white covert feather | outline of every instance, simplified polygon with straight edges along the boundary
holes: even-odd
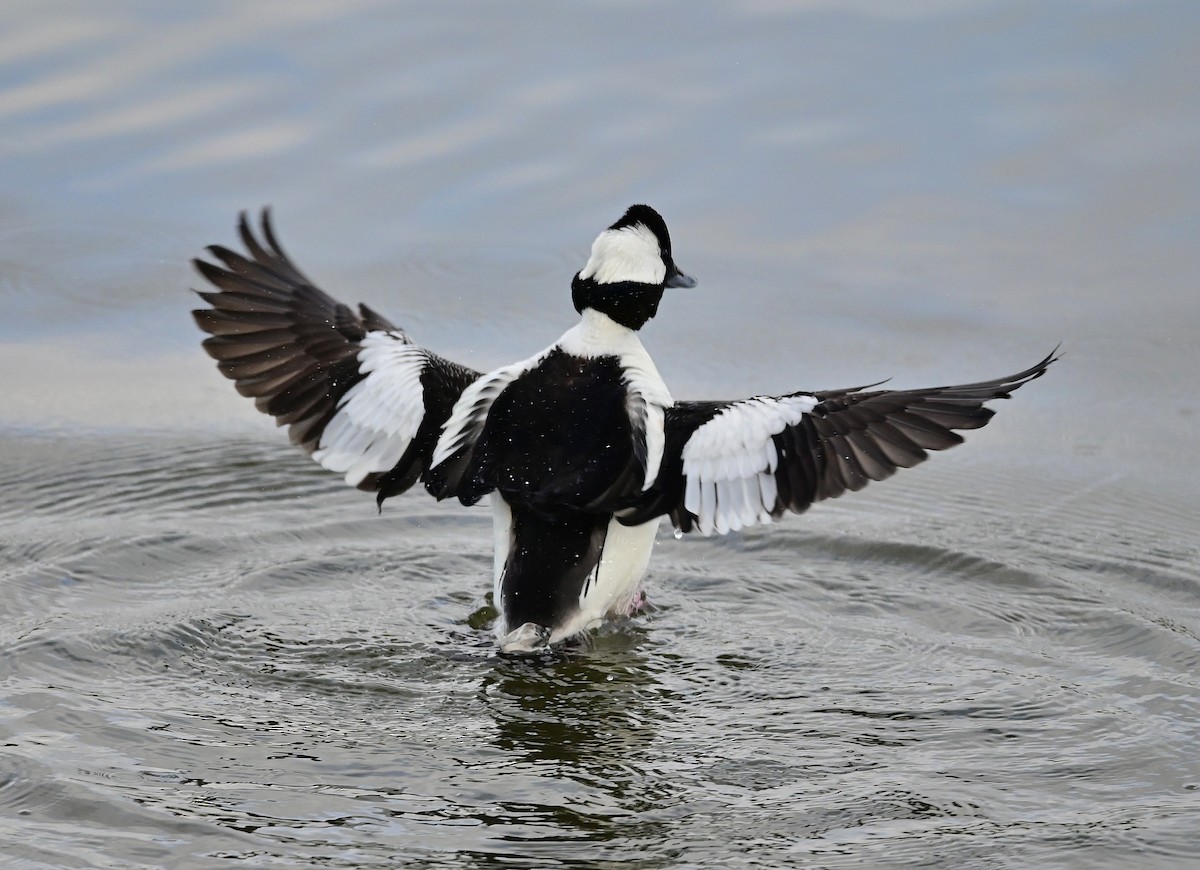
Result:
[[[405,453],[424,417],[424,400],[420,377],[428,358],[423,350],[411,344],[399,333],[376,331],[364,336],[358,356],[359,370],[365,377],[348,390],[339,401],[338,410],[324,429],[312,458],[329,470],[344,474],[347,483],[355,487],[370,474],[388,472]]]
[[[643,491],[650,488],[657,478],[665,449],[665,407],[673,404],[673,400],[648,355],[643,351],[644,363],[649,363],[649,369],[645,368],[642,361],[627,357],[620,358],[627,380],[626,385],[631,397],[638,396],[637,406],[645,416],[640,424],[644,427],[647,455]]]
[[[779,458],[771,437],[800,421],[818,403],[814,396],[797,395],[783,398],[760,397],[729,404],[694,432],[682,449],[683,471],[686,479],[684,506],[696,519],[696,526],[702,534],[722,533],[758,523],[768,523],[778,495],[774,475]]]

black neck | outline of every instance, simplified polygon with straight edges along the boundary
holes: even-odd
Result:
[[[590,279],[581,279],[577,273],[572,283],[572,295],[574,306],[581,315],[586,308],[591,308],[605,314],[614,321],[633,330],[638,330],[655,315],[664,290],[663,285],[629,282],[599,284]]]

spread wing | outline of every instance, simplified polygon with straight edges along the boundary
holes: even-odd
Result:
[[[242,395],[254,398],[257,408],[288,428],[290,439],[327,469],[344,474],[347,483],[377,493],[377,502],[406,490],[426,472],[439,433],[459,395],[480,375],[417,346],[398,328],[363,304],[355,311],[326,294],[299,271],[275,239],[268,209],[262,212],[260,242],[242,214],[238,225],[246,256],[218,245],[207,248],[217,264],[197,259],[193,264],[216,289],[198,293],[212,307],[192,312],[199,327],[211,335],[202,345]]]
[[[620,520],[631,525],[668,513],[678,529],[710,535],[770,521],[788,510],[801,513],[818,500],[836,497],[924,461],[929,450],[942,450],[963,442],[956,430],[982,428],[995,413],[983,404],[991,399],[1008,398],[1012,391],[1041,376],[1056,358],[1054,351],[1036,365],[1008,377],[978,383],[902,391],[854,389],[760,397],[730,402],[681,402],[666,410],[666,450],[662,468],[653,488]]]

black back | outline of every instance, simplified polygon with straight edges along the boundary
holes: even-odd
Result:
[[[527,507],[545,516],[603,508],[596,503],[637,464],[633,449],[632,429],[626,406],[626,389],[617,357],[579,358],[556,348],[536,367],[516,378],[494,401],[474,451],[460,497],[469,503],[495,488],[511,505]]]

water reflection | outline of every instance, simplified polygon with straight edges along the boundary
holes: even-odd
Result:
[[[661,849],[661,815],[680,800],[663,765],[670,766],[660,752],[673,738],[662,731],[683,701],[659,679],[658,672],[665,665],[644,627],[629,623],[595,637],[587,647],[537,659],[500,658],[480,686],[495,726],[492,744],[520,770],[536,771],[545,787],[515,799],[506,794],[502,778],[499,803],[505,817],[494,819],[503,829],[515,819],[540,819],[539,834],[531,838],[524,829],[502,834],[499,839],[525,843],[592,843],[593,849],[609,842],[619,848],[617,854],[628,854],[629,843],[643,843],[648,850]]]
[[[546,654],[540,657],[497,657],[495,669],[483,679],[481,687],[496,725],[494,743],[502,752],[532,763],[546,765],[589,784],[612,785],[615,796],[624,797],[630,770],[647,761],[646,749],[657,734],[656,712],[670,694],[658,680],[642,647],[649,645],[644,629],[628,623],[589,640],[586,648]]]

